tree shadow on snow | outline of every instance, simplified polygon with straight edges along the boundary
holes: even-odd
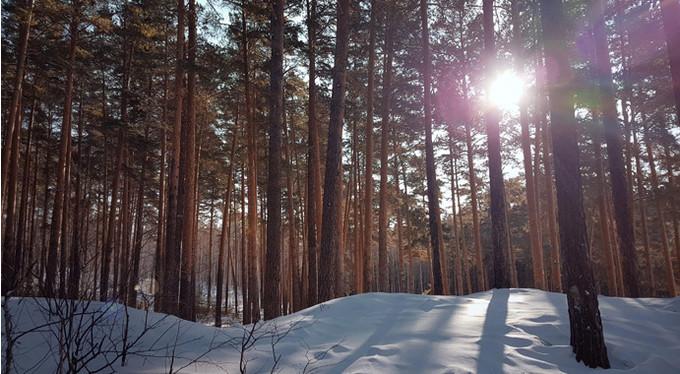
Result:
[[[379,358],[375,356],[396,356],[402,359],[400,363],[392,363],[403,372],[413,372],[418,369],[418,363],[427,362],[431,357],[435,345],[440,344],[444,339],[442,329],[448,326],[448,321],[454,318],[458,305],[445,300],[432,300],[424,296],[420,309],[414,312],[410,311],[404,312],[401,304],[394,304],[391,308],[384,310],[382,320],[371,335],[359,346],[355,348],[351,354],[332,366],[332,373],[342,373],[348,370],[357,362],[366,359],[370,361]],[[397,347],[386,348],[383,344],[397,341],[407,335],[413,345],[407,350]],[[427,313],[435,309],[436,316],[431,319],[420,313]],[[418,326],[413,330],[414,324],[427,324]],[[403,363],[415,363],[415,368],[408,364]]]
[[[508,309],[509,289],[495,289],[489,302],[481,336],[478,343],[480,347],[477,362],[477,368],[476,372],[482,374],[489,374],[502,373],[504,357],[504,335],[512,329],[506,325],[506,320]]]

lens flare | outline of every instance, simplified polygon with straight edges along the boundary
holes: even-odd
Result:
[[[515,110],[518,106],[524,94],[525,88],[525,84],[521,77],[515,72],[511,70],[507,70],[496,76],[489,87],[488,96],[488,100],[489,104],[503,110]]]

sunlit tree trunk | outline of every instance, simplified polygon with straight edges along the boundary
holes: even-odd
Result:
[[[348,50],[350,7],[350,0],[339,0],[336,9],[337,14],[336,41],[333,72],[333,84],[330,111],[329,130],[324,185],[322,227],[319,262],[319,302],[330,300],[335,296],[335,286],[340,237],[339,212],[342,208],[342,136],[345,100],[346,71]]]

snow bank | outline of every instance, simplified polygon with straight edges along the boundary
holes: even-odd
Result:
[[[209,373],[238,372],[243,365],[248,373],[270,372],[276,364],[276,371],[287,373],[309,372],[324,373],[493,373],[556,372],[583,373],[594,371],[576,362],[569,346],[568,314],[565,295],[528,289],[490,291],[461,297],[450,297],[373,293],[340,298],[263,324],[218,329],[160,314],[125,308],[117,304],[94,303],[72,307],[76,313],[73,326],[84,326],[96,316],[98,323],[79,340],[82,352],[88,341],[103,345],[100,354],[92,356],[86,367],[91,370],[105,366],[104,372],[159,373],[172,371]],[[680,373],[680,299],[635,299],[600,297],[600,305],[612,369],[607,373]],[[75,351],[74,333],[47,312],[48,301],[43,299],[11,299],[9,304],[14,324],[12,336],[36,326],[47,325],[20,338],[14,348],[14,368],[19,372],[55,372],[60,358],[59,336],[71,336],[69,351]],[[128,347],[125,366],[121,365],[125,321],[129,321]],[[3,326],[3,346],[7,336]]]

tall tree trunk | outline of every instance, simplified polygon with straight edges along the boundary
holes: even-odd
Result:
[[[637,197],[639,201],[638,207],[639,211],[643,243],[643,248],[645,256],[647,268],[646,267],[648,284],[648,296],[655,296],[655,276],[652,261],[647,220],[647,211],[645,203],[645,197],[646,193],[644,185],[643,174],[641,162],[641,148],[639,142],[638,143],[637,131],[633,131],[633,139],[635,152],[634,156],[636,169],[635,173],[636,177],[637,193]]]
[[[458,215],[458,226],[460,230],[458,238],[459,238],[460,257],[461,259],[460,270],[464,277],[461,281],[463,291],[463,294],[472,293],[472,288],[468,266],[468,261],[467,257],[468,253],[465,238],[465,227],[463,223],[462,205],[460,198],[461,195],[459,185],[459,170],[457,161],[457,157],[454,161],[454,165],[455,201],[457,205]]]
[[[222,226],[220,235],[216,283],[215,316],[215,327],[221,327],[222,319],[222,301],[223,291],[225,244],[228,244],[229,238],[230,202],[233,184],[233,169],[238,127],[238,111],[237,109],[231,144],[231,148],[229,156],[229,166],[227,172],[227,186],[224,197],[224,203],[222,213]],[[228,286],[225,291],[228,297]],[[236,281],[235,276],[233,281]]]
[[[238,302],[238,295],[239,283],[237,275],[238,267],[237,261],[238,257],[238,248],[237,227],[233,218],[236,210],[237,198],[236,194],[229,198],[231,199],[231,206],[230,211],[232,212],[228,217],[228,225],[226,234],[227,236],[227,246],[226,250],[227,254],[227,264],[225,276],[225,312],[229,313],[229,297],[228,293],[229,289],[229,270],[231,270],[233,293],[233,315],[238,318],[239,303]],[[231,235],[233,237],[233,241],[229,239]],[[235,173],[234,169],[231,173]],[[233,235],[229,234],[233,231]]]
[[[242,305],[242,320],[244,324],[252,322],[249,288],[249,277],[248,273],[250,269],[249,264],[248,254],[247,239],[247,232],[246,228],[248,223],[246,217],[245,197],[246,197],[246,181],[245,177],[246,171],[246,164],[249,160],[242,160],[241,169],[240,191],[241,231],[240,235],[241,269],[241,281]],[[250,139],[246,139],[246,143],[248,143]],[[248,126],[247,121],[244,126]]]
[[[448,283],[444,276],[442,252],[443,246],[441,221],[439,205],[439,194],[436,176],[436,170],[434,150],[432,136],[432,116],[431,91],[432,67],[430,49],[427,1],[421,0],[419,9],[421,25],[421,34],[423,50],[423,62],[422,71],[424,92],[423,96],[426,156],[427,191],[429,218],[430,242],[432,250],[433,285],[433,292],[437,295],[448,294]]]
[[[353,270],[352,268],[353,280],[351,289],[354,293],[358,292],[360,285],[363,281],[360,267],[363,261],[361,254],[361,247],[363,243],[363,231],[361,207],[359,205],[359,200],[364,192],[361,189],[361,168],[359,158],[359,133],[356,122],[354,121],[352,137],[351,172],[354,178],[354,182],[351,187],[352,199],[352,214],[353,228],[352,251]]]
[[[345,296],[345,274],[344,270],[345,262],[345,248],[347,241],[348,230],[349,226],[348,222],[349,218],[350,192],[343,183],[340,191],[341,201],[342,201],[340,210],[338,210],[339,217],[338,217],[340,233],[339,234],[340,236],[338,248],[338,253],[336,266],[337,272],[335,290],[336,297]],[[341,164],[341,181],[344,177],[344,169]],[[350,175],[348,183],[351,186],[354,182]]]
[[[281,138],[283,113],[283,77],[284,27],[284,12],[285,0],[277,0],[272,3],[271,22],[271,42],[269,114],[269,145],[267,195],[267,239],[265,273],[264,304],[264,320],[276,318],[281,315],[281,196],[282,192],[281,183],[281,160],[282,142]]]
[[[468,117],[465,123],[467,158],[469,179],[470,195],[470,202],[472,210],[473,232],[473,238],[475,254],[475,258],[477,278],[477,287],[476,291],[481,291],[487,289],[487,285],[483,260],[481,244],[481,238],[479,218],[478,205],[476,173],[474,163],[474,150],[472,142],[471,127]]]
[[[593,134],[593,149],[595,156],[595,161],[596,165],[595,170],[598,194],[597,193],[598,214],[599,218],[602,255],[604,258],[607,276],[607,283],[609,295],[614,296],[621,296],[618,289],[617,272],[617,267],[614,258],[612,240],[610,233],[607,197],[608,192],[603,169],[603,162],[601,148],[600,133]]]
[[[307,261],[308,265],[307,280],[307,288],[305,292],[306,306],[316,305],[318,299],[318,267],[317,262],[321,224],[320,213],[322,209],[321,202],[321,172],[319,127],[317,122],[316,107],[317,92],[316,81],[316,57],[315,53],[317,17],[316,12],[317,0],[307,0],[307,26],[309,74],[308,103],[308,144],[307,167],[307,196],[306,207],[308,220],[306,225],[307,233]]]
[[[62,222],[61,230],[62,239],[60,240],[59,253],[59,272],[58,293],[56,297],[63,298],[67,298],[66,291],[67,285],[66,285],[68,266],[68,258],[69,250],[68,246],[69,222],[71,202],[71,180],[72,164],[71,160],[72,152],[72,137],[69,135],[68,140],[66,156],[64,196],[61,222]]]
[[[456,295],[463,295],[462,255],[457,220],[457,216],[460,215],[460,211],[456,212],[456,201],[457,193],[456,189],[457,179],[457,171],[454,165],[453,138],[453,134],[449,132],[449,169],[451,181],[450,183],[452,207],[452,216],[453,238],[454,243],[453,247],[455,252],[454,256],[455,292]]]
[[[59,158],[57,169],[55,194],[51,222],[50,234],[46,265],[46,277],[44,287],[45,295],[49,297],[54,297],[54,288],[56,281],[57,263],[58,249],[62,235],[61,229],[62,225],[66,178],[67,150],[71,133],[72,107],[75,72],[76,52],[78,39],[79,17],[79,8],[77,2],[74,6],[72,18],[70,22],[69,29],[70,40],[69,43],[69,55],[66,75],[65,90],[65,95],[62,124],[60,137]]]
[[[146,152],[143,149],[140,158],[141,163],[140,167],[137,197],[137,202],[135,220],[135,232],[134,243],[131,262],[131,273],[129,277],[127,305],[136,306],[139,278],[141,254],[143,244],[144,228],[144,200],[146,172],[148,157]],[[144,143],[148,142],[149,132],[149,124],[147,123],[144,129]],[[151,95],[152,80],[149,78],[149,90],[148,95]]]
[[[19,213],[17,225],[16,247],[14,256],[16,265],[14,270],[21,270],[13,276],[19,276],[15,284],[20,287],[19,282],[24,283],[24,287],[29,287],[32,280],[33,256],[33,225],[28,223],[28,205],[29,189],[32,189],[31,205],[34,205],[35,199],[35,193],[37,178],[37,159],[38,149],[35,150],[35,161],[31,163],[32,157],[31,151],[33,130],[37,100],[33,93],[27,131],[27,136],[24,157],[22,183],[22,188],[19,207]],[[33,171],[33,183],[29,183],[30,172]],[[32,221],[34,214],[33,206],[30,211],[31,221]],[[30,240],[28,246],[24,246],[26,239]],[[26,251],[28,255],[26,261],[24,260]],[[28,234],[24,235],[27,230],[28,227]],[[18,264],[19,269],[15,269]]]
[[[289,271],[288,288],[289,286],[289,300],[292,312],[302,309],[302,299],[300,289],[299,259],[298,246],[298,238],[295,207],[295,198],[293,181],[295,177],[293,174],[294,167],[291,153],[291,148],[295,145],[294,124],[291,124],[290,134],[287,129],[287,121],[284,120],[285,150],[286,176],[287,203],[286,208],[286,212],[288,223],[289,249],[288,253]],[[284,102],[284,118],[285,120],[285,100]]]
[[[390,130],[390,117],[392,66],[393,55],[392,26],[392,6],[388,4],[385,10],[385,45],[384,52],[382,110],[381,131],[380,160],[381,164],[380,169],[379,216],[378,245],[378,290],[382,292],[389,292],[389,275],[387,241],[387,214],[388,210],[387,197],[387,188],[388,146]]]
[[[162,275],[161,287],[163,290],[162,309],[164,313],[178,315],[179,279],[180,264],[179,260],[181,253],[180,240],[181,236],[178,225],[179,201],[179,176],[181,149],[182,148],[181,139],[184,89],[184,49],[185,17],[184,0],[177,0],[176,4],[177,10],[177,35],[176,46],[174,87],[175,95],[175,108],[172,147],[172,158],[168,181],[166,222],[164,251],[165,251],[164,261],[165,265]]]
[[[610,238],[612,238],[612,243],[614,262],[616,269],[617,288],[620,294],[623,293],[624,288],[623,279],[622,262],[620,253],[615,249],[618,247],[616,229],[614,224],[610,224]],[[611,194],[607,194],[607,208],[608,218],[611,223],[615,221],[613,210],[614,211]]]
[[[526,195],[528,214],[528,220],[534,287],[540,289],[545,289],[545,277],[542,242],[539,227],[539,215],[532,162],[531,147],[531,143],[526,102],[522,99],[519,105],[521,133],[521,145],[523,156],[523,164],[525,177]],[[519,0],[513,0],[511,3],[511,11],[513,35],[514,51],[515,56],[513,58],[516,71],[521,72],[523,69],[523,43],[520,25]]]
[[[629,64],[630,54],[628,50],[627,41],[628,36],[626,28],[624,27],[625,9],[621,0],[616,0],[615,6],[618,10],[614,16],[615,31],[619,36],[618,40],[621,59],[621,72],[623,83],[623,91],[621,95],[621,110],[623,119],[624,129],[625,158],[629,213],[632,226],[633,238],[635,239],[635,230],[636,225],[635,218],[635,204],[633,192],[634,188],[633,163],[633,152],[631,135],[633,131],[632,105],[631,101],[632,93]],[[633,241],[633,246],[635,249],[635,240]],[[638,277],[638,284],[640,282]]]
[[[246,324],[259,321],[260,317],[259,294],[259,286],[257,270],[259,261],[257,242],[257,175],[256,124],[252,119],[252,99],[250,91],[249,52],[249,47],[247,23],[247,19],[245,9],[242,9],[242,36],[243,68],[245,99],[247,151],[247,197],[248,203],[247,226],[247,233],[248,279],[247,283],[248,291],[248,300],[249,304],[243,306],[249,310],[247,317],[244,321]]]
[[[16,126],[17,130],[13,132],[11,139],[7,139],[8,144],[8,148],[12,148],[8,162],[9,166],[8,178],[12,180],[8,184],[7,202],[6,215],[4,225],[4,233],[2,243],[2,295],[6,295],[9,292],[17,288],[20,281],[21,269],[21,253],[17,244],[17,237],[23,233],[16,231],[16,197],[18,185],[19,151],[19,145],[21,138],[21,124],[23,121],[23,109],[16,117],[17,124],[10,124],[10,126]],[[22,108],[22,100],[17,104]]]
[[[402,221],[403,223],[402,213],[403,205],[401,188],[400,184],[399,161],[399,152],[398,141],[396,131],[392,127],[392,132],[394,155],[394,163],[393,170],[394,174],[395,194],[396,224],[397,236],[397,248],[395,252],[397,259],[396,286],[396,292],[406,292],[406,288],[404,284],[404,278],[403,273],[404,269],[403,258],[404,253],[403,248]]]
[[[412,274],[413,264],[413,259],[411,246],[409,242],[405,248],[407,262],[406,265],[406,287],[405,292],[409,292],[413,289],[414,279]],[[405,218],[405,233],[406,237],[410,237],[411,231],[409,215],[407,214]],[[397,157],[398,162],[401,169],[401,174],[406,176],[406,170],[403,158]],[[407,178],[404,178],[404,189],[403,196],[408,199],[408,182]],[[408,203],[406,206],[406,214],[408,211]]]
[[[337,20],[336,25],[336,42],[334,60],[332,94],[330,106],[329,130],[324,181],[323,207],[319,263],[319,301],[323,302],[335,298],[335,288],[338,256],[340,241],[339,220],[342,207],[342,138],[345,103],[346,69],[347,63],[349,34],[350,0],[339,0],[336,7]]]
[[[70,257],[69,265],[68,296],[71,299],[77,299],[79,295],[79,289],[81,274],[81,226],[80,222],[81,218],[81,183],[83,168],[82,163],[83,121],[82,95],[81,95],[78,112],[78,141],[77,156],[74,162],[75,178],[75,187],[74,206],[72,218],[73,222],[72,224],[73,228]]]
[[[610,368],[606,349],[592,268],[588,256],[589,247],[581,187],[581,182],[577,125],[574,115],[570,80],[571,74],[564,33],[566,24],[561,0],[541,0],[541,16],[542,30],[545,37],[545,52],[547,60],[554,63],[547,65],[547,83],[551,123],[552,128],[560,237],[560,246],[563,260],[562,265],[569,310],[571,337],[570,341],[577,360],[590,367]]]
[[[551,290],[557,292],[562,292],[561,264],[556,215],[554,183],[553,178],[553,164],[551,136],[551,132],[546,122],[546,114],[549,109],[547,97],[546,74],[537,74],[536,79],[537,92],[536,99],[536,120],[537,125],[536,132],[536,165],[537,169],[539,165],[539,157],[542,153],[544,191],[546,200],[545,215],[545,220],[547,224],[550,247],[550,276]],[[544,43],[539,33],[539,42],[540,47],[537,53],[537,59],[536,64],[545,70],[544,53],[542,53]],[[538,191],[539,180],[537,172],[537,177],[535,181],[537,185],[536,191]],[[542,147],[542,152],[539,152],[539,147]],[[540,203],[539,198],[536,202]]]
[[[26,275],[26,286],[28,290],[28,293],[33,293],[33,285],[35,282],[36,276],[39,272],[39,257],[37,251],[39,247],[37,238],[38,238],[36,230],[37,223],[38,189],[38,180],[39,162],[42,147],[37,141],[34,150],[34,156],[32,164],[33,174],[31,186],[30,208],[29,209],[30,219],[29,229],[27,234],[28,238],[28,258],[24,272]],[[25,169],[30,169],[30,166]]]
[[[507,221],[505,213],[505,192],[502,168],[500,130],[499,126],[500,114],[496,108],[489,108],[485,113],[484,121],[486,126],[489,163],[490,193],[490,212],[492,228],[493,274],[491,286],[495,288],[510,288],[511,279],[509,262],[506,256],[509,250]],[[494,24],[493,17],[493,0],[483,0],[483,18],[485,61],[488,71],[492,70],[495,60]]]
[[[9,163],[11,151],[12,153],[11,140],[20,132],[21,126],[21,121],[17,121],[17,117],[21,117],[21,105],[22,87],[24,79],[24,72],[27,60],[27,55],[31,24],[32,24],[34,0],[25,0],[18,4],[16,14],[19,19],[19,31],[17,43],[17,54],[16,69],[14,73],[10,107],[9,114],[5,124],[8,128],[5,139],[8,143],[3,145],[2,154],[2,194],[3,198],[7,195]],[[3,274],[8,274],[9,278],[11,276],[3,268]],[[3,286],[3,296],[5,294]]]
[[[49,186],[50,182],[51,155],[47,150],[47,143],[46,145],[44,168],[44,190],[42,211],[41,224],[41,252],[38,273],[38,278],[41,283],[42,282],[46,273],[46,264],[48,256],[48,237],[47,233],[48,227],[48,212],[50,196],[50,190]],[[48,121],[48,128],[47,139],[52,138],[52,118],[50,117]],[[40,283],[41,288],[44,284]]]
[[[357,270],[360,274],[361,279],[356,292],[361,293],[369,291],[373,289],[372,265],[373,205],[373,155],[374,85],[375,54],[376,39],[377,5],[375,0],[371,0],[371,8],[369,28],[369,52],[367,70],[367,75],[366,108],[367,113],[365,133],[365,141],[366,145],[365,158],[365,172],[363,214],[364,228],[363,235],[363,242],[361,246],[360,253],[362,260],[359,265]]]
[[[119,275],[118,278],[114,278],[114,294],[117,287],[118,291],[115,297],[125,303],[127,299],[130,260],[129,262],[131,227],[132,222],[130,218],[132,209],[129,207],[132,203],[133,191],[132,193],[130,183],[131,177],[129,171],[129,158],[127,148],[124,151],[123,167],[122,171],[123,175],[123,189],[121,199],[121,210],[118,222],[119,232],[119,255],[116,256],[114,261],[114,272]]]
[[[555,198],[555,192],[553,176],[553,167],[552,136],[551,132],[547,127],[542,130],[543,144],[543,156],[546,202],[546,211],[551,251],[551,275],[553,287],[553,291],[562,291],[561,262],[561,255],[557,221]],[[541,125],[545,127],[545,122]]]
[[[675,283],[667,231],[663,203],[661,194],[659,190],[659,183],[656,168],[651,136],[648,128],[645,128],[645,139],[647,155],[650,171],[650,176],[657,214],[657,220],[661,235],[661,248],[665,266],[666,278],[666,288],[670,297],[677,296],[677,289]]]
[[[162,273],[164,269],[165,253],[164,249],[166,204],[165,205],[166,195],[166,171],[167,137],[166,123],[167,119],[168,73],[163,73],[163,92],[161,122],[159,135],[160,139],[159,180],[158,214],[156,244],[154,260],[154,281],[153,286],[154,298],[159,304],[154,306],[159,310],[163,299],[163,288],[161,287]],[[168,35],[166,32],[164,47],[165,52],[164,55],[167,55],[167,41]]]
[[[114,248],[119,249],[115,246],[116,224],[116,209],[125,154],[125,143],[128,120],[128,107],[130,79],[130,75],[134,46],[126,37],[123,42],[123,70],[121,86],[120,113],[121,125],[118,131],[118,141],[116,153],[116,162],[111,191],[111,202],[108,213],[109,215],[103,248],[103,252],[100,275],[100,301],[107,301],[108,297],[108,286],[112,253]],[[114,293],[116,289],[118,276],[118,267],[117,254],[114,257],[114,283],[112,288]],[[127,8],[124,15],[124,29],[126,26]],[[125,220],[122,211],[118,221]]]
[[[619,127],[616,103],[607,38],[605,10],[605,0],[595,0],[594,7],[596,17],[594,25],[595,51],[595,66],[600,92],[600,104],[604,130],[604,137],[606,142],[615,218],[621,257],[624,288],[621,292],[622,296],[639,297],[639,289],[637,273],[637,258],[632,217],[630,210],[628,185],[621,141],[622,135]]]
[[[212,279],[212,272],[213,264],[212,260],[213,256],[213,243],[214,221],[214,201],[211,200],[209,224],[207,263],[208,270],[207,275],[207,307],[209,311],[212,305],[212,290],[213,286]],[[219,308],[219,305],[216,306]]]
[[[196,17],[195,0],[189,0],[188,4],[187,23],[188,34],[187,47],[187,103],[186,110],[187,118],[183,122],[184,128],[181,149],[181,161],[179,179],[181,183],[179,188],[181,204],[183,209],[181,231],[181,261],[179,303],[179,316],[185,319],[192,320],[194,315],[194,287],[193,276],[196,252],[195,243],[196,190],[197,170],[196,139],[196,67]]]

